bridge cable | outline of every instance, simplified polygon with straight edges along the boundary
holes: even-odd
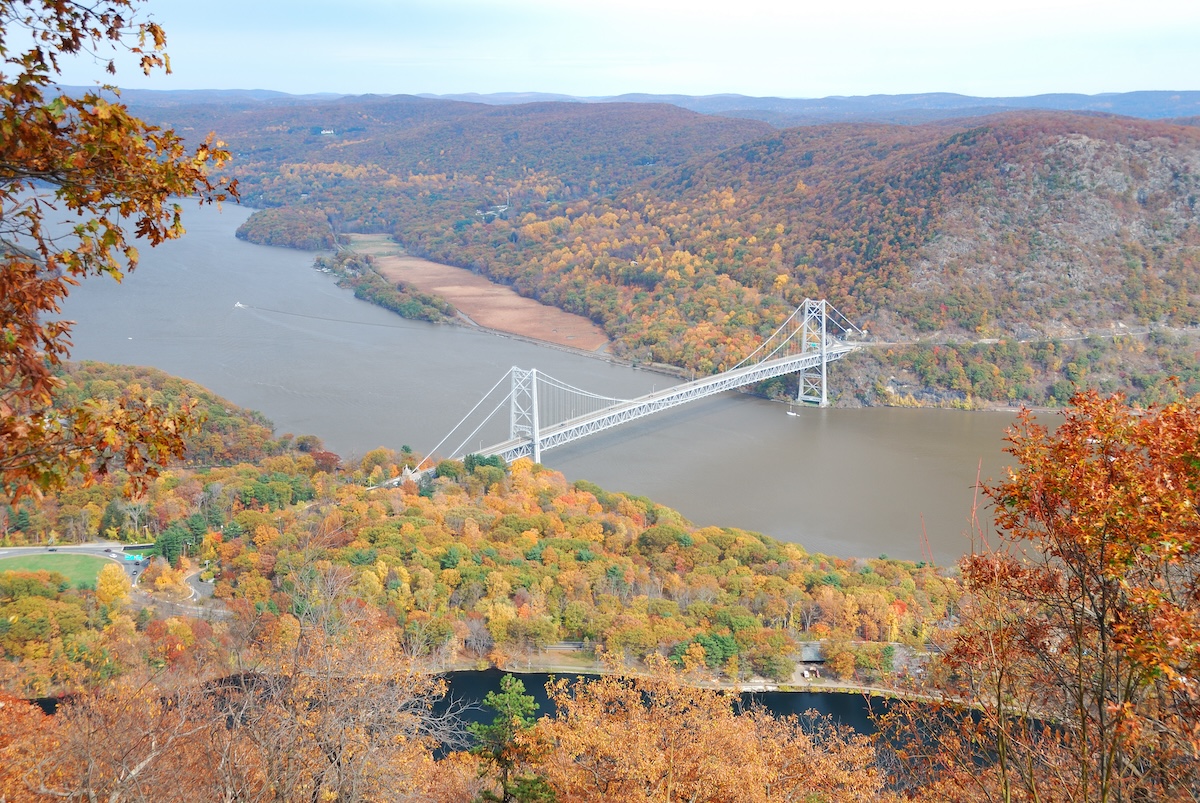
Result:
[[[443,438],[433,449],[426,453],[426,459],[431,459],[433,454],[448,440],[459,427],[463,425],[466,421],[484,402],[490,395],[503,382],[511,376],[511,370],[503,375],[480,399],[476,404]],[[506,400],[511,396],[511,390],[505,399]],[[485,423],[490,418],[490,415],[485,419]]]
[[[626,403],[626,400],[603,396],[576,388],[554,378],[539,373],[539,379],[546,378],[545,386],[549,392],[539,396],[540,407],[549,413],[544,423],[545,426],[554,426],[583,415],[587,415],[610,406]]]
[[[572,386],[562,381],[552,377],[539,371],[538,377],[549,386],[575,394],[584,397],[601,401],[616,402],[625,402],[630,400],[604,396]]]
[[[797,307],[779,326],[772,334],[761,342],[758,347],[736,364],[730,370],[735,369],[750,361],[761,351],[795,318],[797,314],[801,312],[803,305]],[[795,334],[794,330],[783,342],[785,343],[791,340]],[[769,358],[760,358],[759,363],[764,359],[770,359]]]
[[[466,445],[493,416],[499,411],[500,407],[511,399],[513,393],[511,390],[496,406],[464,440],[452,453],[452,457],[460,453]]]

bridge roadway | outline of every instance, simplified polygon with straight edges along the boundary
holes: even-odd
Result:
[[[715,394],[779,376],[820,367],[823,355],[826,362],[831,362],[856,349],[858,345],[831,341],[823,353],[819,350],[770,360],[681,384],[631,400],[617,403],[599,411],[581,416],[541,429],[538,435],[541,451],[559,446],[618,425]],[[533,438],[516,438],[478,451],[483,456],[501,456],[508,464],[521,457],[534,457]]]

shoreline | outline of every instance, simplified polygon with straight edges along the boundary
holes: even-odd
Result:
[[[928,695],[901,687],[822,677],[802,678],[801,673],[803,669],[798,663],[794,676],[786,682],[779,682],[756,676],[738,681],[703,675],[685,678],[684,685],[730,692],[828,693],[859,694],[874,698],[892,698],[927,699]],[[615,671],[596,659],[582,663],[556,663],[552,660],[536,660],[551,657],[546,653],[560,650],[543,650],[537,657],[527,655],[524,661],[515,656],[500,664],[490,663],[456,661],[444,667],[430,670],[436,674],[496,670],[517,676],[547,674],[567,677],[582,675],[609,677],[624,674],[631,676],[651,676],[647,670],[638,666],[626,666],[624,673]]]
[[[694,378],[691,373],[677,366],[655,363],[640,363],[616,356],[611,351],[612,342],[598,325],[583,317],[520,295],[510,288],[471,270],[405,254],[402,247],[385,234],[344,234],[350,241],[349,250],[373,257],[378,273],[389,281],[407,283],[420,291],[441,297],[453,306],[457,314],[448,323],[484,332],[640,370],[646,370],[685,381]],[[961,409],[965,412],[1002,412],[1016,415],[1022,407],[995,403]],[[1035,413],[1051,413],[1062,408],[1029,407]],[[939,405],[918,405],[914,409],[947,409]],[[871,406],[906,408],[907,404],[880,404]]]
[[[553,345],[584,354],[606,356],[612,344],[606,333],[589,319],[520,295],[510,288],[465,268],[456,267],[405,254],[400,246],[384,235],[349,234],[350,250],[373,257],[377,272],[389,281],[407,283],[422,292],[438,296],[450,303],[469,324],[480,329]]]
[[[446,322],[452,325],[460,326],[503,338],[512,339],[616,365],[626,366],[638,370],[644,370],[686,381],[689,377],[684,370],[675,366],[657,363],[639,363],[613,355],[606,350],[594,351],[587,351],[573,345],[559,343],[516,332],[497,329],[481,325],[459,311],[458,316]]]

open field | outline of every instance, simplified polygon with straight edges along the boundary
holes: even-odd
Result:
[[[351,244],[355,251],[373,256],[378,272],[392,282],[404,281],[421,291],[442,297],[478,326],[586,351],[603,350],[609,342],[603,330],[587,319],[521,296],[511,289],[465,269],[441,264],[403,254],[401,248],[385,235],[350,234]]]
[[[61,554],[31,555],[0,559],[0,571],[33,571],[44,570],[58,572],[66,576],[73,585],[83,582],[94,584],[101,568],[109,561],[103,558],[86,555],[60,553]]]

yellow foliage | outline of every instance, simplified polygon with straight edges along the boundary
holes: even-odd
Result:
[[[372,600],[383,595],[384,587],[376,573],[370,569],[363,569],[360,573],[353,587],[353,591],[361,598],[367,600]]]
[[[279,531],[272,527],[261,524],[255,528],[252,538],[255,545],[260,549],[270,548],[280,537]]]
[[[108,563],[100,571],[97,577],[97,585],[96,596],[99,603],[106,606],[120,606],[128,600],[131,583],[123,568],[115,563]]]

